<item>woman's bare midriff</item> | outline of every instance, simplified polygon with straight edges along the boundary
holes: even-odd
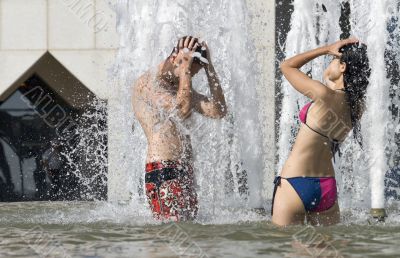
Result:
[[[299,177],[303,176],[308,177],[326,177],[335,176],[335,174],[332,162],[331,144],[328,139],[312,131],[304,125],[301,125],[296,141],[290,154],[282,170],[281,177]]]

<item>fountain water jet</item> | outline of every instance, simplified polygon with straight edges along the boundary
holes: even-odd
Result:
[[[369,163],[371,164],[369,169],[370,173],[371,199],[371,211],[373,215],[378,211],[377,217],[384,215],[381,210],[385,208],[384,191],[384,180],[385,174],[388,168],[385,150],[385,146],[388,140],[385,133],[387,124],[389,123],[389,114],[388,103],[390,102],[389,95],[389,82],[386,75],[384,58],[385,54],[385,45],[387,41],[387,8],[390,1],[370,1],[360,6],[369,10],[374,10],[374,12],[369,12],[369,17],[370,24],[354,35],[364,40],[368,47],[369,58],[371,66],[371,75],[367,98],[368,107],[363,125],[367,127],[365,133],[367,140],[367,149],[373,158]],[[354,8],[361,3],[353,3]],[[363,34],[356,35],[361,32]]]
[[[167,57],[180,36],[191,35],[199,36],[207,41],[210,47],[212,57],[227,99],[229,114],[223,121],[214,121],[195,114],[190,118],[192,142],[194,148],[196,177],[199,187],[200,219],[214,215],[227,208],[257,208],[263,206],[263,179],[266,172],[262,161],[264,156],[262,124],[263,114],[259,106],[267,106],[258,96],[255,85],[261,73],[256,61],[254,48],[249,29],[249,18],[246,1],[216,0],[204,2],[195,2],[187,0],[172,2],[164,0],[157,0],[144,2],[123,0],[118,2],[116,9],[118,20],[118,31],[121,36],[120,49],[114,68],[111,72],[114,88],[114,96],[109,100],[110,108],[109,124],[110,132],[110,146],[116,146],[120,148],[109,150],[110,164],[109,170],[113,179],[109,181],[109,196],[111,200],[131,199],[141,211],[146,204],[143,194],[144,160],[146,149],[146,141],[140,126],[134,118],[130,103],[131,87],[135,79],[149,68],[154,68]],[[208,93],[204,73],[194,78],[193,84],[196,90],[202,93]],[[218,16],[214,13],[218,9]],[[132,134],[132,123],[134,130]]]

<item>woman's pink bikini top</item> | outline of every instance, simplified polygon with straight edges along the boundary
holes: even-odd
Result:
[[[341,153],[339,148],[339,144],[340,142],[338,140],[332,139],[325,135],[321,133],[310,127],[307,123],[307,118],[309,110],[313,102],[311,102],[307,104],[301,109],[299,113],[299,117],[300,121],[304,124],[310,129],[316,133],[328,139],[331,143],[331,151],[335,162],[335,155],[337,151],[340,157],[341,155]]]
[[[314,102],[311,102],[307,104],[300,110],[299,117],[300,121],[305,124],[306,124],[307,116],[309,109],[313,103]]]

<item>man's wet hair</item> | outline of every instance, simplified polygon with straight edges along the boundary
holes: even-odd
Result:
[[[198,38],[195,38],[195,43],[193,44],[199,43],[199,45],[196,49],[195,52],[200,54],[200,56],[201,58],[206,60],[207,58],[207,52],[205,48],[204,50],[202,46],[201,46]],[[178,54],[179,44],[179,43],[182,39],[184,43],[189,36],[185,36],[180,38],[179,38],[176,45],[173,49],[169,57],[170,57],[175,54]],[[194,57],[193,62],[198,64],[202,65],[204,64],[199,57]]]

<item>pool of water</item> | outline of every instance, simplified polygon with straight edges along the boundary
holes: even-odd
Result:
[[[360,211],[355,214],[343,213],[343,224],[330,227],[297,226],[283,229],[272,226],[269,215],[260,215],[253,212],[231,211],[221,212],[213,218],[204,219],[196,223],[176,223],[157,224],[145,214],[141,214],[128,205],[104,203],[17,203],[0,205],[0,257],[84,257],[88,258],[113,257],[329,257],[400,257],[400,214],[397,209],[390,211],[389,216],[385,223],[370,221],[366,211]]]

